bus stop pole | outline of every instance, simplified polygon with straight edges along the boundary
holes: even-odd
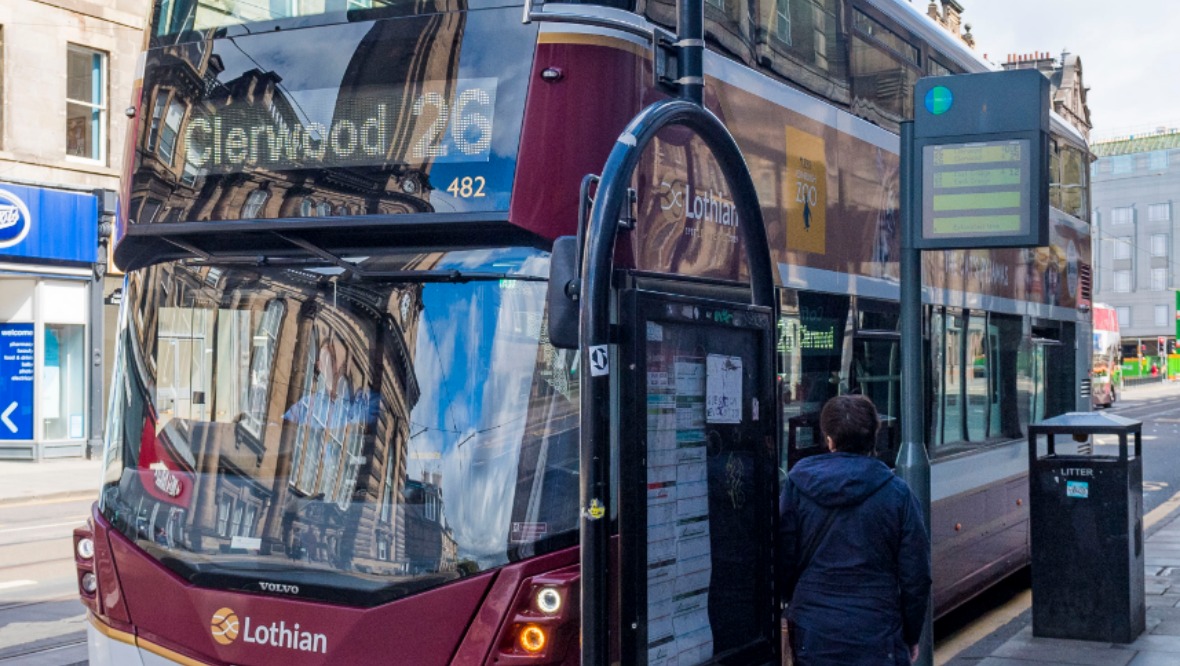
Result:
[[[923,511],[923,518],[929,537],[930,531],[931,480],[929,458],[925,443],[925,413],[924,376],[922,369],[923,338],[922,333],[922,301],[921,250],[916,248],[915,235],[921,219],[915,206],[913,176],[913,121],[901,123],[900,169],[901,237],[900,270],[901,400],[901,445],[894,470],[909,486],[916,496]],[[932,607],[930,602],[927,609],[916,666],[933,666]]]

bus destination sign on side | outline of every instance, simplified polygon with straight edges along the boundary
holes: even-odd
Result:
[[[1032,223],[1029,210],[1030,184],[1030,146],[1028,140],[1008,140],[955,144],[926,145],[923,149],[923,236],[930,238],[969,237],[988,237],[998,234],[1027,234]]]

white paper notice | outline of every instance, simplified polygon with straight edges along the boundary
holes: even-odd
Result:
[[[742,391],[742,358],[737,356],[715,355],[711,354],[707,356],[706,389],[706,410],[705,419],[707,423],[728,424],[737,424],[741,422]]]

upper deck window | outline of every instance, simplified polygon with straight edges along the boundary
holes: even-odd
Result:
[[[851,61],[852,105],[859,115],[879,124],[892,128],[901,121],[913,117],[913,88],[920,74],[920,49],[898,33],[858,9],[854,12],[851,45]]]
[[[844,3],[839,0],[760,0],[759,21],[766,23],[759,32],[768,36],[765,42],[771,53],[770,66],[816,92],[824,92],[836,101],[846,101],[847,77],[846,35],[844,29]]]

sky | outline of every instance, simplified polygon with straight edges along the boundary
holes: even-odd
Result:
[[[1180,128],[1180,40],[1174,27],[1180,26],[1180,2],[1165,0],[1113,2],[1109,0],[959,0],[964,7],[963,22],[970,25],[977,52],[998,65],[1011,53],[1048,52],[1058,59],[1064,49],[1080,57],[1093,126],[1092,139],[1141,132],[1163,126]],[[916,5],[928,5],[928,0],[911,0]]]

